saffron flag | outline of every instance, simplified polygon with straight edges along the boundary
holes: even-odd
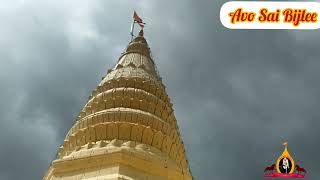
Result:
[[[145,24],[135,11],[134,12],[134,16],[133,14],[134,21],[138,23],[141,28],[145,28],[144,27]]]

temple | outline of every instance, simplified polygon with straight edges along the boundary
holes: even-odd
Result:
[[[174,114],[173,107],[167,94],[166,90],[158,73],[147,42],[141,30],[138,36],[133,39],[126,48],[125,52],[121,54],[116,65],[106,75],[92,93],[83,108],[71,129],[69,130],[61,147],[59,148],[56,159],[52,162],[43,179],[44,180],[74,180],[78,179],[91,180],[137,180],[191,180],[192,178],[187,159],[184,145],[182,141]]]

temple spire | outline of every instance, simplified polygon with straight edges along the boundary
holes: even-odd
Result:
[[[187,159],[184,145],[180,135],[172,104],[159,75],[150,53],[150,49],[141,29],[138,36],[133,39],[127,47],[125,52],[119,58],[116,65],[111,69],[99,84],[92,92],[87,103],[83,107],[77,120],[67,134],[63,143],[59,149],[57,159],[53,161],[47,173],[43,179],[45,180],[88,179],[121,179],[124,177],[127,179],[154,179],[191,180],[192,178]]]

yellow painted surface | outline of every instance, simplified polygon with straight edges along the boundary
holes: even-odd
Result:
[[[46,180],[75,180],[79,179],[92,180],[114,180],[118,179],[133,180],[163,180],[167,179],[174,180],[188,180],[192,179],[184,147],[180,135],[170,99],[167,94],[164,86],[153,62],[148,45],[144,37],[140,33],[128,46],[125,53],[122,54],[114,68],[110,70],[90,96],[88,101],[80,113],[75,123],[66,136],[62,146],[59,148],[57,159],[53,161],[46,174],[43,179]]]

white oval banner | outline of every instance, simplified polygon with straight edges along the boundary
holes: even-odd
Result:
[[[316,29],[320,28],[319,16],[320,14],[320,3],[314,2],[293,2],[251,1],[231,1],[226,3],[221,7],[220,14],[220,20],[223,25],[227,28],[232,29]]]

